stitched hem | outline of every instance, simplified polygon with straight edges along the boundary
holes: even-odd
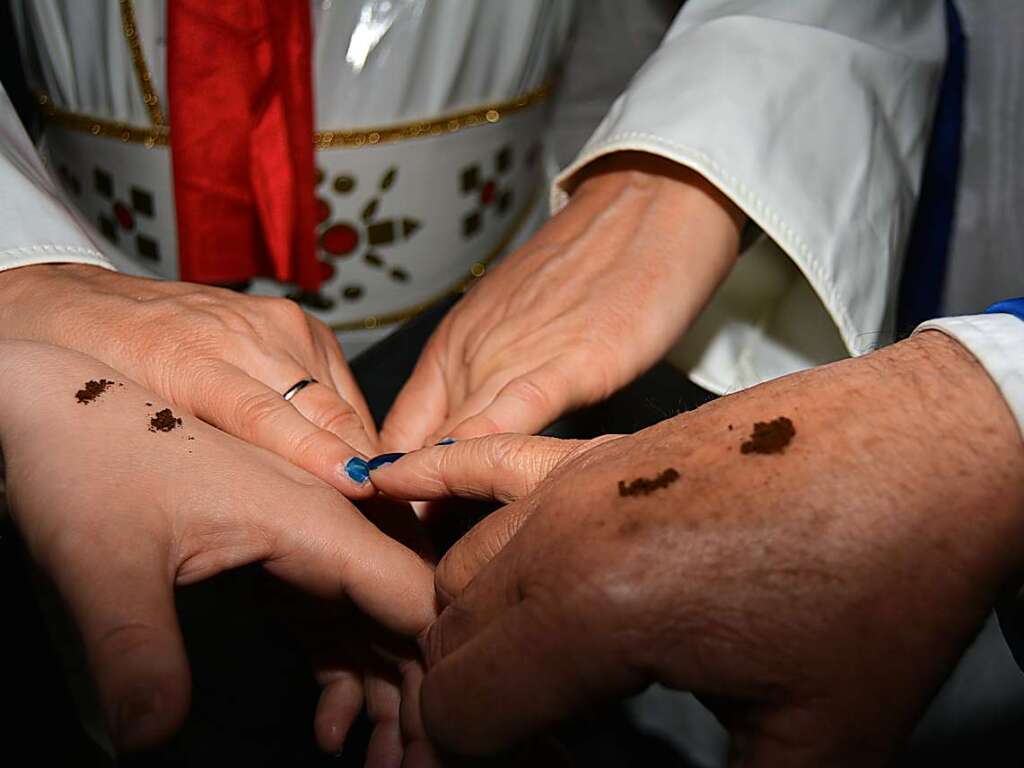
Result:
[[[51,263],[83,263],[102,267],[112,270],[116,270],[106,257],[96,249],[73,245],[39,244],[28,246],[22,246],[0,250],[0,271],[31,265]]]
[[[563,208],[569,198],[563,185],[584,166],[603,156],[620,151],[641,151],[659,155],[688,167],[706,177],[727,197],[745,212],[786,254],[796,265],[817,295],[838,328],[843,342],[851,356],[858,356],[872,350],[859,348],[855,343],[858,335],[834,284],[826,274],[820,261],[797,232],[735,175],[729,172],[707,154],[652,134],[632,131],[613,134],[589,149],[554,179],[551,196],[551,207],[553,213]]]

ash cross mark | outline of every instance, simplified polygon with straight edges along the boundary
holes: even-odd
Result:
[[[99,214],[98,221],[100,230],[105,237],[115,245],[119,244],[122,238],[133,241],[136,255],[150,261],[157,262],[161,259],[158,241],[138,231],[139,219],[154,219],[154,199],[152,193],[135,185],[130,187],[128,201],[117,194],[114,177],[108,172],[96,166],[93,173],[94,188],[98,196],[109,203],[109,208]]]
[[[513,149],[511,145],[505,145],[494,154],[493,161],[493,173],[486,175],[479,163],[463,167],[459,177],[459,186],[462,196],[476,196],[476,207],[463,215],[462,222],[462,236],[468,240],[481,232],[487,210],[492,210],[495,215],[503,216],[511,209],[514,198],[509,176],[513,166]]]
[[[357,220],[332,220],[332,207],[329,197],[330,189],[337,198],[353,194],[359,185],[357,177],[344,173],[336,175],[325,188],[326,177],[322,170],[317,169],[317,195],[318,243],[325,281],[333,277],[335,270],[333,262],[348,259],[361,253],[363,263],[371,268],[385,270],[392,281],[403,283],[410,279],[409,271],[399,266],[389,266],[385,257],[387,249],[412,238],[422,227],[421,221],[409,216],[382,218],[380,212],[382,199],[394,186],[398,178],[398,169],[392,166],[383,173],[377,183],[377,187],[362,206]],[[357,283],[347,283],[341,287],[340,297],[348,301],[356,301],[363,296],[365,288]],[[334,300],[320,295],[318,308],[331,308]],[[293,297],[303,303],[309,303],[308,297]]]

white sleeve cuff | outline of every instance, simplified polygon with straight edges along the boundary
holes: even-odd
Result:
[[[914,333],[929,330],[935,330],[944,333],[962,344],[981,364],[997,386],[1015,417],[1024,438],[1024,321],[1010,314],[985,314],[930,320],[920,325]]]
[[[564,206],[574,175],[601,155],[628,150],[652,153],[688,167],[704,176],[761,228],[774,245],[771,255],[763,245],[755,266],[746,252],[704,314],[719,319],[699,331],[705,342],[685,355],[690,361],[731,360],[703,377],[731,390],[848,354],[861,354],[890,341],[894,325],[893,296],[912,222],[946,50],[944,7],[940,0],[909,0],[896,11],[888,0],[822,0],[810,4],[781,0],[689,0],[661,45],[615,104],[579,156],[554,182],[552,208]],[[829,330],[812,344],[803,329],[823,322]],[[774,364],[781,349],[793,363]]]
[[[44,166],[6,95],[0,86],[0,271],[37,264],[67,262],[83,263],[113,269],[112,265],[100,250],[88,227],[65,199],[60,189]]]

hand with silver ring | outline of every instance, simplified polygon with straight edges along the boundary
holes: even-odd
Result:
[[[283,393],[283,398],[285,401],[289,401],[303,389],[309,385],[318,383],[315,378],[304,378],[296,383]]]
[[[364,459],[377,453],[377,432],[362,394],[349,369],[333,332],[290,300],[247,295],[228,290],[179,282],[138,278],[87,265],[47,264],[9,270],[0,274],[0,339],[24,339],[62,346],[94,357],[210,424],[245,441],[274,452],[352,498],[369,498],[374,492],[365,472]],[[302,380],[302,397],[293,385]]]

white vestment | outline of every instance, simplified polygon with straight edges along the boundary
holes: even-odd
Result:
[[[744,253],[729,280],[669,358],[698,383],[721,394],[809,366],[869,350],[891,339],[895,290],[912,218],[946,49],[942,0],[791,2],[787,0],[692,0],[686,2],[661,45],[629,84],[577,158],[556,181],[553,206],[564,204],[563,182],[593,158],[622,149],[649,151],[695,168],[737,203],[765,234]],[[489,259],[522,239],[530,229],[532,188],[544,177],[536,158],[551,126],[543,95],[562,53],[573,9],[568,0],[314,3],[316,129],[343,142],[316,153],[326,214],[320,241],[335,268],[325,292],[333,308],[313,311],[339,329],[349,352],[375,338],[426,303],[484,270]],[[139,54],[148,66],[153,99],[165,107],[165,4],[154,0],[134,3],[136,49],[124,33],[123,5],[113,0],[14,0],[28,70],[51,112],[43,145],[63,183],[48,180],[6,108],[0,179],[5,201],[0,216],[0,268],[49,261],[85,261],[174,278],[174,228],[167,147],[82,132],[91,116],[102,126],[147,127],[152,113],[138,75]],[[440,135],[374,145],[373,130],[441,122]],[[167,202],[152,220],[137,211],[126,234],[116,215],[131,207],[136,188]],[[75,210],[67,198],[96,185],[98,172],[107,196],[93,194]],[[483,119],[449,132],[445,117],[475,112]],[[603,12],[614,22],[607,3],[577,5],[578,15]],[[252,288],[262,293],[287,292],[267,279]],[[486,107],[495,103],[506,109],[490,124]],[[569,62],[569,71],[603,64]],[[631,40],[619,40],[628,60]]]
[[[645,0],[588,0],[575,6],[578,36],[565,63],[562,100],[553,111],[541,107],[563,51],[573,8],[555,0],[403,0],[315,2],[317,130],[363,135],[364,145],[323,150],[320,156],[348,152],[360,184],[391,167],[372,157],[371,128],[427,124],[445,126],[453,114],[480,113],[484,121],[432,138],[390,144],[402,161],[400,205],[381,195],[388,217],[430,221],[429,199],[438,188],[434,174],[479,167],[477,183],[454,189],[456,222],[463,228],[486,181],[504,181],[498,157],[509,139],[514,142],[517,198],[528,197],[535,179],[519,166],[536,143],[553,138],[564,148],[589,123],[601,125],[551,188],[554,209],[564,204],[566,183],[581,167],[601,155],[625,149],[650,152],[696,169],[732,199],[764,233],[742,256],[731,277],[669,358],[698,383],[720,394],[846,355],[859,355],[891,340],[896,289],[917,197],[945,51],[942,0],[688,0],[652,56],[626,85],[626,81],[659,33],[661,3]],[[116,0],[13,0],[34,84],[61,110],[145,128],[149,116]],[[97,231],[99,210],[75,207],[74,186],[94,183],[82,170],[46,168],[0,93],[0,270],[47,262],[78,262],[146,271]],[[968,314],[998,299],[1024,294],[1019,248],[1005,255],[991,239],[979,256],[975,230],[1021,227],[1019,216],[993,215],[1023,197],[1024,175],[987,155],[988,147],[1014,141],[1001,120],[979,121],[990,110],[1012,110],[1013,98],[969,111],[979,92],[1001,88],[1008,79],[980,80],[979,72],[991,74],[1011,38],[971,53],[965,176],[988,179],[1006,173],[1001,185],[962,188],[959,213],[969,224],[955,239],[946,299],[951,310]],[[937,323],[975,352],[1024,424],[1024,324],[1004,315]],[[376,301],[369,316],[382,317],[415,303],[387,273],[438,256],[424,226],[375,266],[362,260],[356,279],[366,290],[352,302]],[[530,229],[528,208],[517,230],[491,201],[482,212],[479,238],[453,262],[434,261],[430,290],[482,272],[491,254],[521,240]],[[160,103],[166,105],[163,0],[135,2],[138,35]],[[717,765],[724,743],[706,714],[688,708],[697,725],[686,733],[694,763]],[[969,34],[991,13],[1021,14],[1017,4],[978,1],[964,8]],[[643,718],[669,737],[681,731],[678,710],[654,705]],[[341,334],[349,350],[381,334],[382,323]],[[44,140],[118,143],[118,137],[56,135],[53,121]],[[359,216],[344,208],[344,192],[332,189],[332,219]],[[527,96],[536,100],[487,121],[488,105],[512,105]],[[347,159],[335,163],[324,183],[334,185]],[[501,125],[512,126],[508,140],[487,132]],[[609,84],[627,86],[614,103]],[[338,273],[357,262],[343,254]],[[450,151],[456,160],[430,166]],[[449,237],[459,243],[465,230],[456,228]]]

